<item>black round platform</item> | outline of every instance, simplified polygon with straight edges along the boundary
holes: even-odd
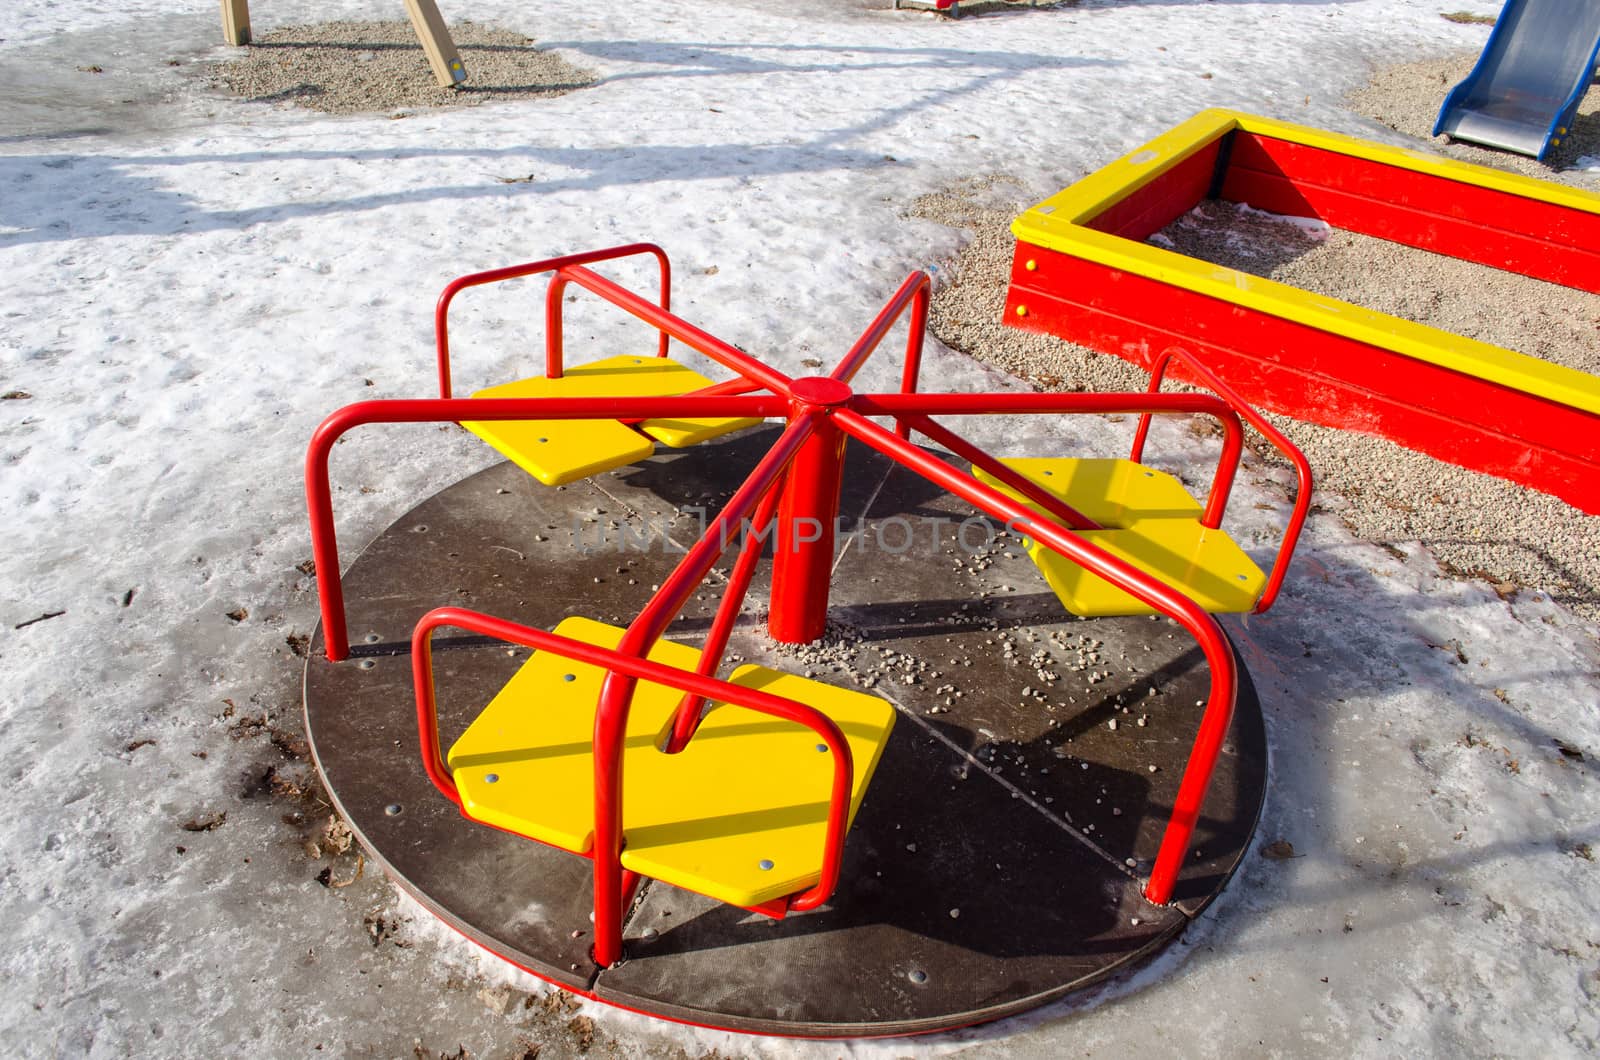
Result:
[[[717,509],[775,436],[767,427],[551,490],[507,463],[467,478],[420,505],[373,542],[345,573],[353,658],[337,665],[322,658],[320,629],[305,671],[306,723],[317,765],[337,806],[370,854],[417,900],[485,948],[573,992],[669,1018],[722,1028],[784,1035],[857,1036],[918,1033],[981,1022],[1040,1005],[1135,965],[1163,948],[1220,892],[1248,845],[1264,793],[1266,753],[1260,706],[1243,667],[1238,707],[1173,905],[1156,908],[1141,896],[1209,687],[1200,650],[1175,623],[1150,617],[1083,621],[1066,614],[1015,541],[999,537],[984,551],[985,525],[958,501],[858,445],[849,452],[841,513],[860,533],[842,538],[829,615],[840,636],[813,648],[778,647],[764,636],[765,563],[729,651],[748,660],[885,695],[902,713],[849,837],[840,887],[826,907],[777,922],[654,881],[645,883],[626,923],[625,961],[604,971],[590,963],[590,866],[587,860],[465,820],[429,783],[418,756],[408,639],[416,619],[436,605],[458,604],[547,629],[574,613],[626,626],[700,530],[696,508]],[[439,636],[435,652],[443,737],[447,748],[527,656],[479,637]],[[667,634],[681,643],[701,641],[719,597],[711,583]]]

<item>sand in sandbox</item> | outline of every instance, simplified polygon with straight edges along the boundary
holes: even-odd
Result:
[[[1593,374],[1600,374],[1600,296],[1490,267],[1343,230],[1297,223],[1226,201],[1207,199],[1150,238],[1150,242],[1178,253],[1270,279],[1308,291]]]

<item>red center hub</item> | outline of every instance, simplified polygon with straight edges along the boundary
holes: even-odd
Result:
[[[829,377],[816,376],[796,379],[790,384],[789,391],[790,397],[797,402],[814,406],[836,407],[845,405],[853,395],[853,391],[848,384]]]

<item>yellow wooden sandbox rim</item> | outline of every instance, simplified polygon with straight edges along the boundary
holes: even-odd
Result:
[[[1210,108],[1022,213],[1012,224],[1012,233],[1021,241],[1307,325],[1579,409],[1600,414],[1600,378],[1516,352],[1086,227],[1088,221],[1232,131],[1240,130],[1589,213],[1600,214],[1600,195],[1467,163],[1223,109]]]

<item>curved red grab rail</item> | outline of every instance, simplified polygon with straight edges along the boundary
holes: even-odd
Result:
[[[601,250],[569,255],[469,274],[450,281],[440,295],[435,308],[435,334],[436,356],[441,398],[452,398],[448,325],[448,312],[457,294],[469,288],[563,269],[569,267],[645,254],[653,255],[658,261],[660,276],[659,307],[665,311],[670,310],[671,268],[665,251],[656,244],[640,242]],[[552,304],[547,293],[546,314],[546,346],[547,368],[552,358],[556,367],[553,377],[560,377],[561,353],[561,320],[559,298]],[[669,336],[664,328],[659,337],[658,356],[667,356]]]
[[[1274,445],[1293,465],[1297,479],[1296,498],[1271,571],[1254,610],[1255,614],[1267,611],[1276,599],[1308,514],[1313,490],[1313,475],[1308,460],[1294,444],[1251,406],[1231,387],[1187,350],[1174,346],[1163,351],[1153,363],[1148,393],[1158,393],[1169,363],[1176,359],[1201,379],[1203,384],[1224,400]],[[1141,459],[1151,417],[1147,414],[1140,417],[1130,457],[1136,462]]]
[[[1179,622],[1198,640],[1211,671],[1211,688],[1194,745],[1144,895],[1155,904],[1165,904],[1170,900],[1234,709],[1237,683],[1233,652],[1216,619],[1189,598],[1053,522],[1044,519],[1002,493],[928,455],[857,413],[847,412],[835,418],[843,430],[951,492],[1112,583],[1149,606]]]
[[[530,419],[635,418],[764,418],[786,414],[789,402],[779,396],[680,396],[672,397],[604,398],[387,399],[361,402],[346,406],[329,415],[313,434],[305,465],[306,490],[314,563],[321,608],[326,655],[333,662],[348,656],[348,641],[329,473],[329,459],[335,443],[356,426],[380,423],[454,423],[464,419],[478,421]]]
[[[620,674],[631,686],[642,680],[671,687],[703,699],[725,703],[806,726],[825,742],[834,760],[822,864],[818,883],[787,903],[789,909],[802,910],[822,904],[837,888],[855,773],[850,747],[836,723],[816,709],[789,698],[672,667],[619,650],[609,649],[466,609],[445,606],[426,613],[416,626],[412,640],[413,679],[416,697],[420,749],[429,778],[442,793],[460,808],[461,798],[443,754],[438,728],[436,692],[431,653],[432,632],[447,625],[608,670],[607,685]],[[607,967],[620,957],[620,919],[604,916],[596,904],[595,962]],[[620,862],[621,845],[601,844],[598,833],[591,853],[597,878],[614,878],[619,898],[628,888]],[[603,769],[620,798],[621,776],[619,762],[595,754],[597,776]]]

